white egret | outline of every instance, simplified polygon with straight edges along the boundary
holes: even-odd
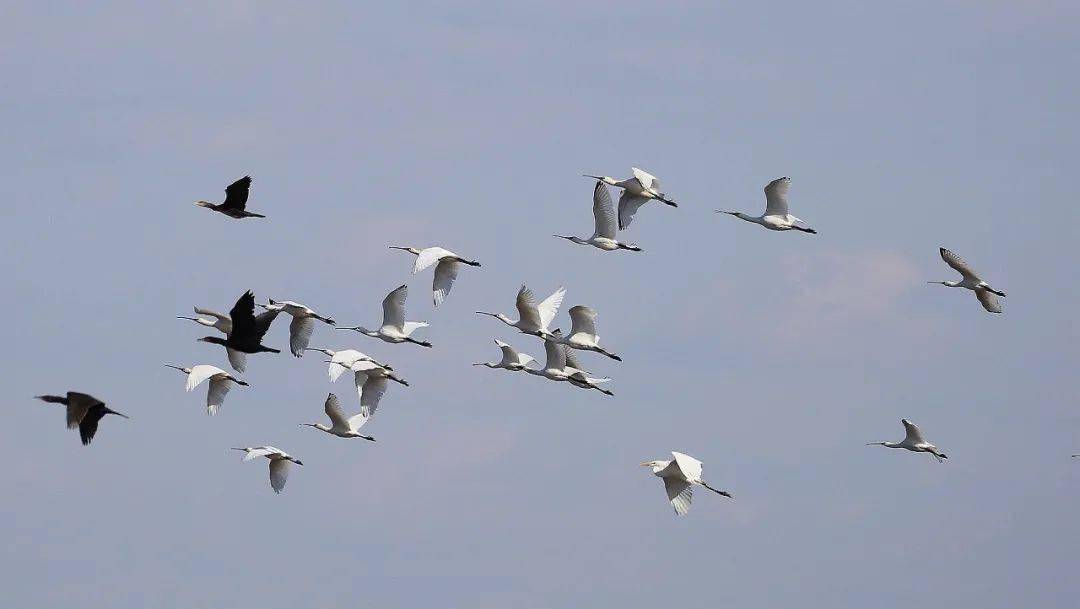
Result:
[[[359,429],[371,418],[372,410],[364,408],[357,414],[346,418],[336,394],[329,393],[324,405],[324,411],[331,421],[332,427],[321,423],[305,423],[301,426],[309,426],[342,438],[361,438],[375,442],[374,437],[358,433]]]
[[[639,208],[650,200],[657,200],[673,207],[677,207],[676,203],[665,194],[660,191],[660,182],[658,178],[636,167],[631,167],[632,177],[622,180],[617,180],[608,176],[597,176],[585,174],[585,177],[593,178],[612,186],[624,189],[619,201],[618,220],[618,229],[623,230],[629,227],[635,214]]]
[[[574,236],[554,235],[578,244],[589,245],[605,251],[611,251],[622,249],[639,252],[643,250],[636,245],[621,242],[616,239],[617,228],[614,207],[603,181],[598,181],[594,187],[593,200],[594,232],[591,237],[585,239]]]
[[[332,358],[329,361],[328,375],[331,382],[335,382],[340,376],[344,372],[354,363],[361,360],[372,362],[381,367],[392,371],[394,367],[378,361],[355,349],[349,349],[337,351],[321,348],[307,348],[306,351],[315,351],[323,353]]]
[[[572,327],[568,336],[559,338],[557,342],[570,348],[591,351],[599,353],[617,361],[622,361],[621,357],[600,347],[596,324],[597,314],[595,310],[586,306],[579,305],[570,308],[568,312],[572,321]]]
[[[303,462],[272,446],[261,446],[259,447],[237,447],[232,449],[246,452],[243,461],[249,461],[261,457],[266,457],[269,461],[270,483],[275,493],[280,493],[284,488],[290,467],[290,463],[295,463],[302,466]]]
[[[789,213],[788,196],[791,181],[789,177],[781,177],[770,182],[765,188],[767,203],[766,211],[760,216],[752,216],[739,212],[716,210],[717,212],[732,215],[741,219],[761,225],[771,230],[780,231],[795,230],[811,234],[818,234],[815,229],[804,227],[796,224],[804,221]]]
[[[958,281],[931,281],[927,283],[946,285],[944,286],[965,288],[973,291],[985,310],[992,313],[1002,313],[1002,307],[996,296],[1006,297],[1006,293],[994,289],[981,279],[973,269],[960,257],[946,248],[940,247],[939,252],[943,260],[952,268],[962,275],[962,279]]]
[[[178,319],[190,320],[204,326],[214,328],[227,335],[232,330],[232,323],[229,316],[206,309],[194,307],[194,311],[196,315],[205,315],[214,319],[209,319],[197,317],[177,316]]]
[[[48,395],[41,395],[36,398],[49,403],[58,403],[66,406],[66,416],[67,428],[72,429],[78,427],[83,445],[89,445],[96,434],[100,420],[107,414],[113,414],[128,419],[128,416],[110,409],[100,400],[88,394],[69,391],[64,396]]]
[[[314,330],[315,319],[332,326],[337,324],[333,319],[323,317],[305,305],[292,301],[276,301],[270,298],[267,305],[258,305],[268,311],[277,311],[286,313],[292,317],[290,325],[290,352],[297,357],[301,357],[308,345]]]
[[[263,215],[246,211],[246,205],[252,180],[248,175],[231,184],[226,189],[226,198],[222,204],[214,204],[204,201],[195,202],[196,206],[204,207],[224,214],[235,219],[251,218],[266,218]]]
[[[651,468],[654,475],[662,478],[669,500],[677,515],[684,515],[688,512],[691,505],[693,492],[693,485],[700,485],[716,493],[729,498],[734,498],[731,493],[713,488],[701,478],[702,468],[702,462],[682,453],[672,451],[673,460],[657,460],[644,462],[639,465]]]
[[[382,302],[383,314],[382,326],[376,331],[370,330],[361,326],[336,328],[343,330],[353,330],[370,337],[377,338],[390,343],[402,343],[407,342],[430,348],[432,344],[426,341],[421,341],[411,338],[412,333],[419,328],[428,326],[428,322],[418,321],[405,321],[405,304],[408,292],[407,285],[401,285],[386,296]]]
[[[191,392],[200,384],[209,379],[209,386],[206,401],[207,413],[214,416],[231,388],[230,383],[245,386],[250,386],[247,382],[237,379],[223,370],[211,365],[197,365],[190,368],[167,364],[163,364],[167,367],[175,369],[187,375],[185,390]]]
[[[906,431],[906,437],[901,442],[874,442],[866,444],[868,445],[881,445],[890,448],[896,448],[903,449],[915,452],[923,452],[928,453],[935,457],[939,463],[948,457],[937,448],[937,447],[924,439],[918,427],[907,419],[901,419]]]
[[[406,251],[417,256],[413,269],[411,274],[417,274],[433,264],[438,263],[435,269],[433,283],[433,295],[434,305],[437,306],[444,301],[457,277],[461,264],[480,267],[482,263],[463,258],[452,252],[440,247],[421,248],[398,246],[389,246],[390,248]]]
[[[256,317],[254,313],[254,294],[249,290],[240,297],[230,312],[232,329],[225,339],[218,337],[202,337],[198,341],[224,346],[231,366],[240,373],[246,370],[246,354],[263,352],[280,353],[280,350],[264,346],[261,342],[279,311],[267,311]]]
[[[473,366],[484,366],[495,369],[504,369],[512,371],[520,371],[525,369],[528,364],[536,360],[528,354],[520,353],[512,346],[495,338],[494,342],[501,349],[502,356],[501,360],[497,362],[488,362],[474,363]]]
[[[519,318],[516,322],[503,314],[478,311],[476,313],[493,317],[512,327],[517,328],[520,332],[540,337],[551,336],[548,327],[556,315],[565,295],[566,289],[561,287],[538,304],[536,304],[534,294],[523,284],[517,295],[516,302]]]

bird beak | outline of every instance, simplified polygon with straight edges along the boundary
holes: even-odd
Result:
[[[583,174],[583,177],[591,178],[594,179],[603,181],[601,176],[592,175],[588,174]]]
[[[721,210],[716,210],[715,209],[716,213],[720,213],[732,215],[736,215],[737,212]]]
[[[642,462],[638,465],[646,467],[651,466],[651,462]]]
[[[333,329],[340,330],[348,330],[359,331],[359,327],[341,327],[335,326],[335,328]]]

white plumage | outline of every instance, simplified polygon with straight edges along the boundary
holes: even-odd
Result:
[[[187,375],[185,390],[190,392],[203,382],[209,380],[209,384],[206,402],[207,411],[209,415],[214,415],[223,403],[225,397],[231,388],[231,384],[249,386],[247,382],[240,380],[223,370],[211,365],[197,365],[189,368],[166,364],[165,366],[178,370]]]
[[[261,457],[266,457],[269,461],[269,473],[271,486],[275,493],[281,493],[285,486],[291,463],[303,466],[302,462],[281,450],[271,446],[235,448],[232,449],[245,452],[244,461],[249,461]]]
[[[652,469],[653,474],[662,478],[669,501],[676,513],[681,516],[687,513],[691,505],[693,493],[693,485],[699,485],[728,498],[734,498],[730,493],[712,487],[702,479],[702,463],[696,459],[682,453],[672,451],[672,460],[658,460],[643,462],[641,465]]]

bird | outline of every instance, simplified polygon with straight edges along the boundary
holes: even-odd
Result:
[[[605,184],[624,189],[618,204],[618,228],[623,231],[630,226],[634,215],[640,207],[650,200],[657,200],[670,206],[677,207],[676,203],[665,194],[660,191],[660,182],[658,178],[636,167],[631,167],[632,177],[618,181],[611,177],[585,174],[584,177],[596,179]]]
[[[933,455],[939,463],[948,458],[946,454],[942,453],[936,446],[926,441],[923,437],[918,427],[910,421],[906,419],[902,419],[901,421],[905,428],[906,432],[905,438],[899,442],[875,442],[867,443],[867,445],[881,445],[890,448],[898,448],[916,452],[924,452]]]
[[[616,238],[617,228],[614,208],[611,199],[603,182],[597,181],[594,188],[593,199],[594,232],[591,237],[585,239],[574,236],[560,235],[554,235],[555,237],[562,238],[581,245],[589,245],[605,251],[613,251],[621,249],[638,252],[643,251],[638,245],[620,242]]]
[[[245,386],[250,386],[247,382],[238,379],[221,369],[211,365],[201,364],[189,368],[168,364],[163,364],[167,367],[178,370],[187,375],[185,390],[191,392],[200,384],[208,379],[210,380],[206,401],[208,415],[215,415],[231,387],[230,383]]]
[[[475,366],[485,366],[494,369],[503,369],[513,371],[520,371],[525,369],[528,364],[536,360],[528,354],[520,353],[511,345],[497,339],[494,339],[495,344],[500,348],[502,355],[502,359],[497,362],[482,362],[472,364]]]
[[[392,371],[383,368],[372,362],[360,360],[355,362],[349,367],[354,373],[354,380],[362,412],[367,411],[369,416],[374,414],[382,397],[385,393],[388,385],[387,380],[392,380],[405,386],[409,386],[409,382],[398,376]]]
[[[321,423],[303,423],[302,426],[309,426],[333,435],[344,438],[362,438],[374,442],[376,438],[358,433],[359,429],[371,418],[372,410],[363,408],[359,413],[347,418],[341,407],[340,402],[335,394],[329,393],[324,405],[324,410],[332,423],[331,427]]]
[[[1005,297],[1006,293],[994,289],[979,277],[975,271],[960,257],[942,246],[939,250],[942,259],[952,268],[962,275],[962,279],[958,281],[931,281],[927,283],[946,285],[944,286],[965,288],[973,291],[985,310],[991,313],[1002,313],[1001,303],[995,296]]]
[[[564,351],[565,365],[564,370],[568,375],[566,380],[576,387],[587,389],[595,389],[609,396],[614,396],[613,392],[599,386],[600,384],[612,381],[609,377],[598,378],[592,377],[589,372],[585,370],[577,360],[575,355],[564,345],[560,345]],[[559,332],[555,332],[557,337]]]
[[[591,351],[599,353],[617,361],[622,361],[621,357],[604,349],[599,346],[599,338],[596,327],[597,312],[588,306],[578,305],[570,308],[568,312],[572,321],[572,327],[570,333],[565,337],[561,337],[556,341],[570,348]]]
[[[407,285],[401,285],[386,296],[382,302],[383,314],[382,326],[377,331],[369,330],[361,326],[336,328],[342,330],[353,330],[370,337],[377,338],[390,343],[402,343],[407,342],[430,348],[432,344],[426,341],[421,341],[411,338],[412,333],[419,328],[428,326],[428,322],[405,321],[405,304],[408,292]]]
[[[331,382],[335,382],[340,376],[344,372],[355,362],[361,360],[372,362],[381,367],[392,371],[394,367],[378,361],[357,350],[351,349],[336,351],[323,348],[306,348],[305,351],[314,351],[321,352],[330,357],[328,372],[329,378]]]
[[[233,450],[245,451],[244,462],[265,456],[269,461],[270,484],[275,493],[281,493],[284,488],[290,467],[290,462],[303,466],[302,462],[281,450],[271,446],[261,446],[257,447],[234,447]]]
[[[70,391],[63,396],[49,395],[41,395],[36,398],[49,403],[58,403],[66,406],[66,416],[67,428],[72,429],[78,427],[83,445],[89,445],[97,432],[99,422],[106,414],[113,414],[130,420],[128,416],[108,408],[102,401],[88,394]]]
[[[771,230],[780,231],[795,230],[811,234],[817,234],[816,229],[800,226],[796,223],[804,222],[789,213],[788,196],[791,181],[789,177],[782,177],[769,182],[765,188],[767,206],[763,216],[752,216],[739,212],[716,210],[717,212],[732,215],[741,219],[761,225]]]
[[[194,311],[196,315],[207,315],[214,319],[209,319],[197,317],[177,316],[178,319],[190,320],[204,326],[214,328],[227,335],[232,330],[232,323],[229,316],[206,309],[194,307]]]
[[[240,297],[230,312],[232,330],[225,339],[218,337],[203,337],[197,341],[225,346],[228,359],[232,367],[239,372],[244,372],[246,368],[246,355],[263,352],[280,353],[279,349],[267,347],[260,343],[279,312],[275,310],[268,310],[256,317],[254,313],[255,298],[253,293],[249,290]]]
[[[322,317],[305,305],[292,301],[276,301],[270,298],[267,305],[259,304],[259,306],[269,311],[277,311],[286,313],[292,317],[290,325],[290,351],[296,357],[302,357],[304,351],[307,347],[314,330],[315,319],[332,326],[337,324],[333,319]]]
[[[612,392],[597,385],[611,380],[606,378],[600,379],[590,378],[586,372],[575,366],[569,366],[568,361],[577,364],[572,358],[568,359],[568,352],[565,346],[556,342],[560,337],[559,330],[555,330],[551,337],[544,339],[546,361],[542,369],[522,368],[525,372],[554,381],[560,382],[565,381],[582,388],[595,389],[609,396],[614,396]]]
[[[204,201],[197,201],[195,205],[216,211],[235,219],[252,218],[266,218],[264,215],[246,211],[246,205],[252,180],[250,176],[245,176],[226,187],[226,199],[220,204],[214,204]]]
[[[683,453],[672,451],[672,460],[657,460],[643,462],[639,465],[651,468],[654,475],[661,478],[664,483],[668,498],[677,515],[685,515],[689,510],[692,501],[693,485],[700,485],[716,493],[729,498],[734,498],[732,494],[712,487],[701,478],[702,468],[702,462]]]
[[[556,315],[567,291],[562,286],[538,304],[536,304],[534,294],[523,284],[516,297],[516,307],[518,311],[519,319],[515,322],[502,313],[494,313],[479,311],[475,313],[493,317],[512,327],[517,328],[520,332],[540,337],[551,336],[548,327]]]
[[[417,256],[413,269],[411,274],[417,274],[433,264],[438,263],[435,269],[433,283],[433,296],[434,306],[441,304],[448,295],[456,279],[461,264],[477,267],[481,266],[481,262],[465,259],[452,252],[440,247],[421,248],[398,246],[389,246],[390,248],[409,252]]]

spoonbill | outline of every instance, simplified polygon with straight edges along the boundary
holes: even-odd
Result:
[[[538,304],[536,304],[534,294],[523,284],[517,294],[516,306],[520,320],[514,321],[502,313],[492,313],[479,311],[475,313],[493,317],[512,327],[517,328],[520,332],[544,338],[551,335],[547,328],[556,315],[565,295],[566,289],[561,287]]]
[[[614,251],[620,249],[639,252],[643,250],[636,245],[619,242],[616,238],[617,231],[614,208],[611,199],[603,182],[598,181],[594,187],[593,200],[594,232],[592,236],[586,239],[574,236],[554,235],[555,237],[562,238],[581,245],[589,245],[605,251]]]
[[[347,418],[336,395],[329,393],[324,405],[324,411],[331,421],[331,427],[321,423],[303,423],[302,426],[308,426],[342,438],[361,438],[375,442],[374,437],[358,433],[358,430],[371,418],[371,410],[362,408],[360,413]]]
[[[232,330],[225,339],[218,337],[202,337],[198,341],[225,346],[230,365],[237,371],[243,373],[246,368],[246,355],[263,352],[280,353],[279,349],[263,346],[261,342],[279,311],[269,310],[256,317],[254,313],[254,294],[249,290],[240,297],[230,312]]]
[[[194,311],[196,315],[205,315],[214,319],[209,319],[197,317],[177,316],[178,319],[190,320],[204,326],[214,328],[227,335],[232,330],[232,324],[229,316],[206,309],[194,307]]]
[[[960,257],[948,249],[941,247],[939,252],[943,260],[952,268],[962,275],[962,279],[958,281],[931,281],[927,283],[946,285],[944,286],[965,288],[973,291],[985,310],[991,313],[1002,313],[1002,307],[996,296],[1005,297],[1006,293],[994,289],[981,279],[973,269]]]
[[[719,213],[729,214],[744,220],[761,225],[770,230],[780,231],[795,230],[811,234],[818,234],[815,229],[804,227],[796,224],[804,221],[789,213],[788,196],[791,181],[789,177],[781,177],[770,182],[765,188],[767,206],[763,216],[752,216],[739,212],[715,210]]]
[[[564,370],[568,375],[566,380],[576,387],[587,389],[595,389],[609,396],[615,396],[612,391],[599,387],[599,384],[612,381],[609,377],[597,378],[592,377],[590,372],[586,371],[577,360],[573,352],[564,345],[560,345],[563,350],[565,359],[565,365]],[[554,335],[559,336],[559,332],[557,329]]]
[[[473,366],[485,366],[494,369],[503,369],[513,371],[520,371],[525,369],[529,363],[533,362],[536,360],[528,354],[520,353],[512,346],[498,339],[494,339],[495,344],[500,348],[502,355],[502,359],[497,362],[488,362],[474,363]]]
[[[901,442],[874,442],[866,444],[868,445],[881,445],[890,448],[896,448],[903,449],[915,452],[924,452],[933,455],[940,464],[948,456],[939,451],[935,445],[931,444],[924,439],[918,427],[910,421],[906,419],[901,419],[906,431],[906,437]]]
[[[220,204],[214,204],[204,201],[195,202],[196,206],[204,207],[223,214],[235,219],[252,218],[265,218],[264,215],[246,211],[246,205],[252,180],[250,176],[245,176],[226,187],[226,199]]]
[[[206,401],[208,415],[215,415],[231,387],[230,383],[245,386],[250,386],[247,382],[237,379],[223,370],[211,365],[197,365],[190,368],[167,364],[163,364],[167,367],[175,369],[187,375],[185,390],[191,393],[201,382],[210,380]]]
[[[128,416],[108,408],[105,403],[94,397],[84,393],[69,391],[65,396],[47,395],[36,396],[36,398],[46,402],[66,405],[66,416],[67,428],[72,429],[78,427],[83,445],[89,445],[97,432],[99,422],[106,414],[113,414],[128,419]]]
[[[673,460],[657,460],[643,462],[639,465],[651,468],[654,475],[661,478],[664,483],[668,498],[677,515],[684,515],[688,512],[691,505],[693,492],[693,485],[700,485],[716,493],[729,498],[734,498],[731,493],[713,488],[701,478],[702,468],[702,462],[682,453],[672,451]]]
[[[430,348],[432,344],[426,341],[421,341],[411,338],[412,333],[419,328],[428,326],[428,322],[405,321],[405,304],[408,292],[407,285],[401,285],[386,296],[382,302],[383,314],[382,326],[377,331],[369,330],[361,326],[336,328],[342,330],[353,330],[370,337],[377,338],[389,343],[402,343],[407,342]]]
[[[525,372],[554,381],[565,381],[582,388],[595,389],[609,396],[614,396],[612,392],[597,385],[611,380],[606,378],[601,379],[591,378],[582,370],[567,365],[567,351],[565,346],[556,342],[560,337],[559,331],[555,330],[551,337],[544,340],[546,359],[543,369],[523,368]]]
[[[596,327],[597,314],[595,310],[586,306],[579,305],[570,308],[568,312],[572,321],[572,326],[570,334],[563,338],[559,338],[557,342],[570,348],[591,351],[599,353],[617,361],[622,361],[621,357],[604,349],[599,346],[599,338]]]
[[[258,305],[268,311],[284,312],[292,317],[290,325],[290,351],[296,357],[301,357],[310,342],[310,338],[313,333],[316,319],[331,326],[336,325],[335,320],[318,315],[315,311],[304,305],[293,301],[276,301],[270,298],[267,305]]]
[[[337,351],[321,348],[307,348],[306,351],[315,351],[323,353],[332,358],[329,361],[328,375],[331,382],[335,382],[353,363],[360,360],[369,361],[387,370],[393,371],[393,367],[389,365],[378,361],[357,350],[349,349]]]
[[[609,185],[624,189],[619,201],[618,224],[618,229],[623,230],[629,227],[635,214],[639,208],[650,200],[657,200],[670,206],[677,207],[676,203],[665,194],[660,191],[660,182],[658,178],[636,167],[631,167],[632,177],[619,181],[607,176],[596,176],[587,174],[583,176],[592,178]]]
[[[416,274],[424,270],[433,264],[438,263],[435,269],[433,283],[433,294],[434,306],[438,306],[444,301],[457,277],[461,264],[480,267],[482,263],[463,258],[452,252],[440,247],[421,248],[398,246],[388,246],[392,249],[396,249],[408,252],[417,256],[413,269],[411,274]]]
[[[295,463],[302,466],[302,462],[281,450],[271,446],[262,446],[258,447],[236,447],[232,450],[245,451],[244,462],[265,456],[269,461],[270,484],[275,493],[280,493],[284,488],[290,467],[290,463]]]
[[[387,379],[392,380],[405,386],[409,386],[408,382],[394,373],[371,362],[361,360],[353,363],[350,368],[354,373],[354,383],[356,387],[362,412],[367,411],[369,416],[374,414],[382,397],[387,390]]]

